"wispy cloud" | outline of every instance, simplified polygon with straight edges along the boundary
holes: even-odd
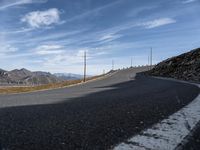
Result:
[[[133,17],[136,16],[141,13],[147,11],[152,11],[154,9],[158,8],[158,6],[154,4],[155,5],[149,6],[144,6],[138,7],[128,12],[127,16],[129,17]]]
[[[117,0],[113,2],[97,8],[84,12],[85,13],[80,14],[68,19],[67,21],[66,19],[66,22],[70,22],[82,19],[87,17],[91,17],[92,15],[97,14],[102,11],[110,8],[116,5],[121,3],[122,2],[124,1],[122,0]]]
[[[21,28],[19,29],[6,31],[4,30],[5,31],[0,31],[0,34],[5,34],[3,35],[12,34],[16,34],[29,32],[35,30],[32,28]]]
[[[45,42],[45,41],[49,42],[47,41],[52,42],[50,41],[54,42],[59,41],[71,36],[78,35],[87,30],[88,29],[79,29],[81,30],[66,31],[59,32],[46,34],[42,36],[38,37],[36,37],[29,39],[23,39],[25,40],[20,42],[33,42],[31,43],[38,42]],[[65,39],[64,41],[66,41]]]
[[[5,53],[10,53],[18,51],[18,48],[12,46],[8,44],[1,44],[0,53],[7,54]]]
[[[66,49],[62,46],[56,45],[44,45],[46,46],[42,46],[42,50],[37,50],[36,54],[33,53],[33,55],[38,55],[42,58],[42,61],[39,63],[45,67],[49,68],[59,66],[71,66],[77,64],[79,64],[83,62],[84,54],[84,52],[87,52],[87,59],[89,59],[91,60],[99,56],[107,54],[106,52],[98,49],[99,50],[95,50],[90,48],[84,47],[86,48],[81,48],[70,50],[71,49]],[[48,49],[46,50],[43,49]],[[38,53],[39,51],[39,54]]]
[[[109,33],[107,34],[106,34],[99,38],[99,41],[108,42],[115,40],[121,37],[121,35],[113,33]]]
[[[160,19],[156,19],[142,22],[132,21],[126,23],[122,23],[121,25],[116,26],[106,29],[96,32],[94,32],[90,34],[87,36],[85,36],[77,38],[79,45],[84,44],[89,44],[93,43],[100,44],[107,44],[120,38],[125,36],[124,31],[129,30],[133,28],[141,27],[146,29],[150,29],[166,25],[171,24],[176,22],[176,20],[171,18],[158,18]],[[124,34],[121,34],[122,33]]]
[[[66,53],[59,54],[53,55],[55,54],[43,56],[43,62],[40,64],[43,65],[45,67],[49,68],[57,66],[58,67],[59,65],[59,67],[63,66],[67,67],[65,66],[70,66],[78,63],[82,63],[83,61],[84,51],[88,51],[85,49],[79,49],[81,50],[72,51],[74,52],[66,51],[64,52]]]
[[[2,0],[4,1],[0,2],[0,10],[4,10],[8,8],[17,6],[26,4],[39,3],[44,3],[48,1],[46,0]]]
[[[46,55],[59,54],[64,53],[63,46],[59,45],[43,45],[39,46],[33,50],[35,54],[40,55]]]
[[[159,18],[161,19],[156,19],[154,20],[141,23],[138,24],[138,26],[143,26],[148,29],[154,28],[166,25],[174,23],[176,23],[176,20],[175,20],[171,18]]]
[[[1,57],[3,54],[3,56],[8,55],[14,53],[18,51],[18,48],[15,46],[10,44],[5,38],[3,34],[0,34],[0,53]]]
[[[59,10],[55,8],[50,8],[52,9],[49,9],[45,11],[34,11],[27,14],[23,17],[22,16],[21,21],[27,23],[30,27],[35,28],[39,28],[45,26],[49,26],[53,24],[57,24],[60,23],[60,12]]]
[[[195,0],[185,0],[181,2],[184,4],[186,4],[191,3],[197,1]]]

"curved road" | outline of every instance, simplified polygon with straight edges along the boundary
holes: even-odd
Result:
[[[5,95],[0,95],[0,150],[58,150],[100,150],[109,149],[122,142],[143,130],[164,119],[182,108],[193,100],[199,93],[199,88],[195,86],[188,84],[158,79],[141,75],[135,74],[142,71],[146,68],[137,68],[120,71],[107,78],[67,88],[23,94]]]

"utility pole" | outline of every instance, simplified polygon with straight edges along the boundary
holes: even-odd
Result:
[[[86,54],[86,50],[84,53],[84,83],[86,80],[86,64],[87,66],[86,61],[86,56],[87,58]]]
[[[152,48],[151,46],[150,53],[150,69],[152,69]]]
[[[131,69],[133,66],[133,60],[131,56]]]
[[[150,55],[148,53],[148,70],[150,70]]]
[[[112,60],[112,70],[114,70],[114,60]]]

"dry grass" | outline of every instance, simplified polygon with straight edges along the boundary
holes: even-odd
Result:
[[[35,86],[19,87],[4,87],[0,88],[0,94],[11,94],[15,93],[30,92],[43,90],[52,89],[60,88],[65,87],[72,85],[73,85],[83,82],[83,80],[73,80],[69,81],[65,81],[58,83],[48,84]],[[86,79],[87,81],[95,79],[102,77],[102,75],[98,76],[91,77]]]

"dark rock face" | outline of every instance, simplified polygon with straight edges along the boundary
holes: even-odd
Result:
[[[195,81],[200,82],[200,48],[198,48],[186,53],[185,53],[176,57],[171,58],[164,61],[155,66],[152,70],[148,71],[147,73],[154,76],[160,76],[174,78],[189,81]]]
[[[11,71],[7,71],[0,69],[0,85],[9,85],[9,84],[13,85],[17,84],[30,85],[36,84],[38,85],[52,83],[56,83],[62,81],[62,80],[51,74],[46,72],[32,72],[24,68],[19,70],[17,69]]]

